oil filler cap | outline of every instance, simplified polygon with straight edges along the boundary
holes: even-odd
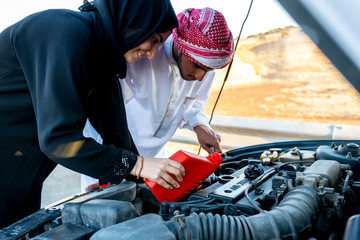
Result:
[[[258,164],[253,164],[255,165],[250,165],[246,168],[244,172],[245,176],[246,177],[252,180],[256,178],[264,173],[264,169],[265,169],[262,165]]]

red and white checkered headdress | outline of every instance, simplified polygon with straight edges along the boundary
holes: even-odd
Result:
[[[234,40],[231,32],[222,13],[211,8],[196,9],[190,8],[177,15],[179,26],[172,31],[175,46],[190,60],[197,64],[216,69],[222,68],[229,64],[234,54]]]

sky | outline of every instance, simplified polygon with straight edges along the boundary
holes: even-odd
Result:
[[[252,6],[248,19],[244,26],[243,30],[241,34],[241,39],[245,38],[250,35],[254,35],[259,33],[263,33],[270,29],[287,26],[288,25],[297,25],[275,0],[254,0]],[[30,14],[39,11],[54,8],[63,8],[75,10],[82,4],[83,0],[0,0],[7,3],[1,4],[0,13],[0,31]],[[178,13],[187,8],[197,8],[210,7],[222,12],[226,19],[229,27],[232,32],[234,37],[238,36],[242,24],[246,16],[251,0],[171,0],[173,6],[176,13]]]

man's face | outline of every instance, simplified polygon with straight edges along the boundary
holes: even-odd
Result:
[[[184,80],[193,81],[202,81],[207,72],[213,70],[213,69],[196,64],[191,61],[179,51],[177,62],[180,72],[181,75]]]

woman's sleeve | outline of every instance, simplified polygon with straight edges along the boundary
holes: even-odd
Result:
[[[52,160],[68,168],[101,180],[117,183],[122,181],[130,172],[136,163],[137,155],[127,150],[109,146],[104,146],[89,138],[85,138],[82,133],[86,118],[82,95],[87,93],[83,89],[88,77],[88,70],[91,52],[91,31],[86,22],[69,14],[58,14],[49,12],[50,15],[44,14],[39,15],[20,28],[14,35],[14,50],[22,68],[24,76],[28,84],[36,118],[39,144],[42,151]]]

